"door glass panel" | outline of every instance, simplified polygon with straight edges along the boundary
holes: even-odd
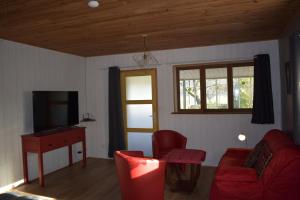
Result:
[[[151,100],[152,98],[152,90],[151,77],[150,75],[148,76],[136,76],[126,77],[126,100]]]
[[[179,72],[180,86],[180,109],[200,109],[201,107],[200,78],[200,70],[198,69],[195,69],[191,70],[180,70]]]
[[[127,106],[127,127],[130,128],[153,128],[152,111],[152,104],[130,104],[128,105]]]
[[[205,70],[206,74],[206,95],[207,109],[224,109],[228,108],[228,99],[227,72],[227,68],[215,68],[213,69],[207,69]]]
[[[145,156],[152,156],[152,133],[131,132],[128,132],[128,150],[136,150],[143,151]]]

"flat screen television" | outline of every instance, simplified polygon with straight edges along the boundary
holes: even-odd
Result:
[[[78,95],[78,91],[33,91],[33,116],[34,132],[38,134],[41,132],[60,128],[64,128],[73,126],[79,123]]]

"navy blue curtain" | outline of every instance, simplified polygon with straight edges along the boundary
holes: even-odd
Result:
[[[123,124],[123,116],[122,109],[121,94],[120,75],[120,71],[119,67],[109,67],[109,146],[108,155],[109,157],[113,157],[115,151],[120,150],[124,150],[125,148],[125,142]]]
[[[252,114],[252,123],[257,124],[273,124],[274,122],[273,99],[272,95],[271,74],[270,63],[270,59],[268,54],[262,54],[260,55],[256,55],[254,58],[254,94]]]

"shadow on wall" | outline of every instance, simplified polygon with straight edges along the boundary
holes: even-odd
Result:
[[[32,97],[32,91],[24,91],[23,94],[23,133],[29,133],[33,131],[33,114]]]

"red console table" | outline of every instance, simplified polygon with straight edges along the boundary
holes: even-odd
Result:
[[[38,136],[34,134],[22,135],[22,142],[23,162],[24,182],[29,184],[28,171],[28,167],[27,154],[28,152],[33,153],[38,153],[39,173],[39,182],[40,186],[44,187],[44,181],[43,158],[43,153],[67,146],[69,151],[69,166],[73,165],[72,154],[72,145],[79,142],[82,142],[83,164],[84,168],[86,164],[86,150],[85,127],[77,127],[75,128],[70,128],[59,130],[49,131],[49,133]]]

